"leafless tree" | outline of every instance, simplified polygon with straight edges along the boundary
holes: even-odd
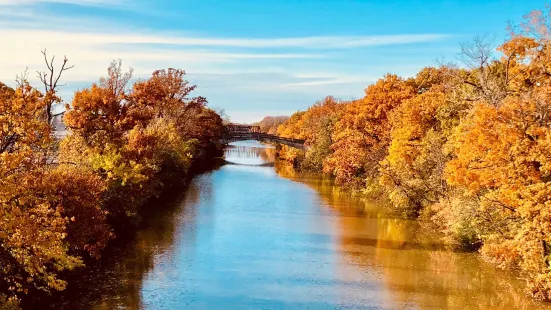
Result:
[[[65,71],[69,70],[74,67],[74,65],[68,66],[68,59],[65,55],[61,67],[58,72],[54,67],[55,54],[49,61],[46,50],[45,48],[42,52],[48,71],[37,71],[39,79],[40,79],[44,86],[46,107],[46,117],[49,123],[53,120],[52,110],[52,106],[55,102],[59,102],[61,100],[56,95],[59,86],[64,86],[65,84],[60,85],[59,82],[62,75]]]

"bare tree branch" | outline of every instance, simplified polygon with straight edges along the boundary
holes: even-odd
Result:
[[[49,61],[48,58],[46,49],[40,52],[43,54],[45,64],[48,70],[47,72],[42,71],[37,71],[38,77],[44,86],[46,106],[46,112],[45,112],[48,122],[51,122],[53,118],[52,111],[52,106],[55,102],[59,102],[60,100],[56,95],[58,88],[67,84],[58,84],[60,80],[63,73],[64,72],[73,68],[74,65],[68,67],[68,58],[65,56],[60,70],[57,73],[54,66],[55,54]]]

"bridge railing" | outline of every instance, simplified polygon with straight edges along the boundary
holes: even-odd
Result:
[[[260,132],[260,127],[256,126],[233,124],[227,124],[226,127],[226,134],[224,138],[227,140],[247,140],[249,139],[271,141],[286,144],[299,145],[304,146],[305,141],[301,139],[287,138],[265,133]]]
[[[282,142],[295,144],[299,144],[304,145],[305,141],[301,139],[288,138],[270,134],[257,132],[230,131],[223,137],[228,140],[245,140],[249,139],[260,140],[264,140],[278,142]]]

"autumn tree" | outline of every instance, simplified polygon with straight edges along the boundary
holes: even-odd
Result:
[[[405,102],[393,114],[392,121],[393,127],[391,132],[392,140],[390,144],[387,157],[382,161],[381,178],[382,185],[388,186],[390,199],[396,207],[408,215],[414,216],[426,206],[437,202],[446,192],[446,186],[442,179],[442,171],[446,161],[442,149],[445,139],[442,135],[437,117],[438,108],[444,105],[446,99],[443,93],[436,91],[429,91]]]
[[[390,133],[391,141],[388,148],[388,154],[381,162],[381,175],[380,182],[387,192],[394,207],[404,214],[410,217],[417,217],[422,210],[437,203],[443,198],[447,197],[447,184],[443,180],[443,170],[446,163],[452,156],[446,149],[446,144],[449,136],[470,105],[461,103],[463,98],[455,96],[453,90],[461,86],[462,82],[453,77],[459,73],[457,68],[442,66],[438,68],[429,67],[422,70],[413,78],[409,79],[408,83],[415,89],[415,96],[405,101],[398,107],[392,111],[389,119],[391,127]]]
[[[22,83],[14,92],[8,91],[0,95],[0,177],[0,278],[1,276],[0,288],[15,295],[27,293],[31,289],[49,290],[54,289],[59,290],[65,288],[65,281],[58,279],[58,273],[81,265],[80,259],[69,254],[69,248],[65,238],[68,219],[63,216],[63,206],[48,200],[41,192],[36,190],[45,179],[46,165],[50,157],[51,142],[50,127],[43,115],[45,104],[42,95],[23,80]]]
[[[331,96],[329,96],[317,102],[305,111],[293,114],[286,122],[279,126],[277,134],[284,137],[306,140],[307,151],[305,152],[285,146],[281,146],[279,153],[280,157],[292,162],[304,169],[318,171],[322,171],[324,161],[332,152],[331,146],[333,142],[332,137],[335,124],[339,120],[340,113],[345,104],[344,102]]]
[[[285,123],[280,125],[277,130],[277,135],[285,138],[304,139],[305,137],[303,127],[303,122],[306,112],[304,111],[293,113],[290,117]],[[304,159],[304,151],[284,145],[278,145],[276,149],[276,156],[290,163],[297,168],[300,164]]]
[[[149,110],[153,114],[149,117],[166,118],[177,122],[183,133],[186,129],[186,117],[206,106],[207,100],[203,97],[190,97],[190,94],[196,89],[197,85],[191,85],[185,78],[185,71],[180,69],[170,69],[166,70],[156,70],[149,79],[135,83],[129,100],[133,102],[135,108],[132,112],[137,113],[141,112],[135,110]]]
[[[289,116],[266,116],[260,121],[252,124],[255,126],[259,126],[261,131],[262,132],[270,134],[276,134],[277,130],[280,125],[285,123],[289,118]]]
[[[551,155],[549,149],[551,121],[549,117],[551,93],[549,66],[549,27],[541,12],[536,11],[529,15],[521,33],[513,33],[511,39],[499,48],[503,53],[501,61],[507,68],[507,96],[498,101],[481,98],[454,133],[454,153],[456,157],[446,166],[446,180],[452,185],[464,190],[465,195],[476,201],[472,220],[476,222],[484,243],[481,250],[485,257],[502,267],[519,267],[529,272],[531,294],[540,299],[551,299],[551,282],[549,258],[549,230],[551,219],[548,215],[551,183],[549,159]]]
[[[69,253],[80,256],[99,258],[103,250],[114,236],[111,228],[107,222],[107,212],[104,208],[103,196],[105,189],[105,183],[89,169],[68,164],[63,164],[48,169],[34,190],[36,193],[40,193],[52,205],[61,206],[60,214],[68,220],[66,227],[66,238],[69,248]]]
[[[154,116],[150,113],[144,117],[133,112],[136,103],[130,99],[128,82],[132,76],[132,69],[128,72],[123,71],[121,61],[113,61],[107,71],[107,77],[102,77],[98,84],[93,84],[90,88],[81,90],[76,92],[72,103],[65,115],[66,126],[72,131],[70,135],[62,141],[60,159],[63,163],[71,163],[90,168],[107,183],[106,196],[106,206],[112,221],[131,219],[136,216],[137,207],[144,202],[151,193],[153,185],[142,188],[144,182],[150,180],[157,170],[151,154],[146,150],[151,139],[145,133],[145,128]]]
[[[332,147],[335,152],[325,161],[324,171],[335,176],[338,183],[358,188],[364,188],[368,178],[377,179],[379,167],[379,161],[385,157],[390,139],[390,131],[389,114],[405,100],[411,98],[414,94],[414,89],[403,79],[395,75],[388,74],[374,84],[367,87],[365,91],[366,94],[364,98],[357,100],[346,106],[340,119],[336,124],[333,136],[334,143]]]
[[[133,70],[124,73],[121,61],[111,63],[106,76],[89,88],[77,91],[64,119],[71,133],[58,144],[52,135],[50,122],[52,105],[60,101],[57,91],[62,73],[71,68],[65,59],[60,69],[54,68],[54,58],[49,60],[43,51],[49,72],[38,73],[45,90],[44,95],[28,84],[23,75],[18,81],[20,85],[14,90],[0,83],[0,307],[16,307],[21,296],[36,290],[48,291],[63,290],[67,284],[60,275],[83,265],[87,258],[99,258],[116,231],[124,231],[125,224],[138,222],[140,208],[169,182],[183,179],[196,159],[211,156],[221,149],[220,139],[223,128],[222,119],[217,113],[206,107],[206,98],[189,96],[196,87],[184,79],[185,71],[172,69],[156,71],[151,78],[129,85]]]
[[[280,136],[305,139],[310,151],[304,152],[282,146],[277,150],[280,157],[301,167],[311,159],[325,157],[323,164],[324,171],[334,176],[339,184],[368,191],[379,180],[379,194],[387,194],[394,207],[411,217],[420,217],[423,223],[439,230],[447,244],[452,246],[480,250],[485,258],[503,268],[521,268],[529,281],[529,293],[537,299],[551,300],[550,200],[551,178],[550,150],[551,54],[551,12],[534,11],[517,27],[510,27],[510,38],[495,51],[492,40],[477,37],[472,44],[462,45],[460,66],[446,64],[436,68],[426,68],[407,80],[390,74],[367,87],[365,97],[332,109],[329,98],[305,111],[294,113],[289,120],[277,129]],[[312,160],[313,166],[319,167],[319,160]]]
[[[159,118],[170,122],[178,132],[182,139],[189,140],[193,139],[199,142],[195,149],[200,152],[195,157],[206,157],[222,147],[219,142],[222,135],[223,121],[219,114],[206,107],[208,101],[203,96],[190,96],[197,87],[185,79],[185,70],[169,68],[168,70],[156,70],[149,79],[135,83],[128,100],[132,102],[131,115],[150,113],[149,118]]]
[[[189,96],[196,87],[185,80],[185,71],[177,69],[159,70],[154,72],[150,78],[128,85],[133,71],[123,73],[121,61],[112,63],[108,70],[108,76],[101,79],[99,84],[94,84],[89,88],[77,92],[71,106],[65,117],[66,122],[72,133],[62,144],[62,152],[61,157],[64,162],[75,162],[91,168],[107,183],[106,204],[112,221],[134,221],[138,216],[137,208],[144,204],[146,200],[157,194],[167,181],[167,175],[175,176],[186,173],[194,159],[205,157],[221,148],[219,140],[222,134],[222,120],[218,114],[207,108],[205,98]]]
[[[81,90],[76,92],[72,104],[67,106],[68,110],[65,114],[64,119],[67,126],[75,135],[80,136],[85,140],[88,145],[95,147],[102,147],[108,144],[120,144],[126,131],[133,128],[137,120],[128,116],[128,112],[132,105],[126,104],[128,83],[132,76],[132,70],[126,73],[122,72],[122,61],[113,61],[108,69],[108,76],[100,79],[100,84],[93,84],[90,88]]]

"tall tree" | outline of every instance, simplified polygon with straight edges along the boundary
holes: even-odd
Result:
[[[57,91],[60,86],[59,82],[63,73],[68,70],[72,69],[74,66],[68,65],[68,59],[65,55],[61,67],[58,71],[54,66],[55,55],[49,60],[45,49],[42,53],[44,58],[45,63],[48,70],[46,71],[37,71],[38,76],[44,87],[45,116],[46,119],[50,124],[54,116],[52,109],[53,105],[61,102],[61,98],[57,96]]]

